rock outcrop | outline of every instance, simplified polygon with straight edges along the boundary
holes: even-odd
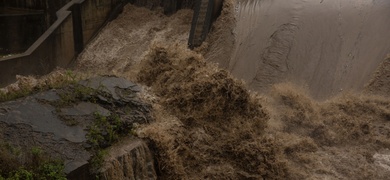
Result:
[[[114,115],[121,127],[115,127],[118,132],[116,140],[104,141],[99,141],[98,148],[105,149],[112,144],[114,146],[108,150],[108,158],[105,162],[101,177],[108,177],[105,179],[156,179],[152,159],[148,147],[140,140],[130,134],[134,123],[140,124],[149,122],[151,120],[149,106],[138,99],[138,92],[142,90],[139,86],[122,78],[112,77],[96,77],[91,79],[72,84],[62,89],[55,89],[12,101],[0,103],[0,143],[6,143],[23,150],[27,150],[33,147],[39,147],[51,156],[63,160],[65,164],[65,171],[68,179],[89,179],[98,175],[90,173],[90,162],[94,155],[94,146],[91,142],[91,130],[99,119],[105,120]],[[101,131],[99,136],[104,137],[111,132],[106,129],[96,129]],[[123,137],[127,140],[122,141]]]

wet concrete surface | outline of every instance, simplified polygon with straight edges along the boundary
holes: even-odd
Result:
[[[384,0],[295,0],[265,0],[259,1],[239,0],[235,8],[235,14],[237,21],[234,31],[236,46],[234,50],[233,57],[229,60],[227,68],[237,77],[245,80],[252,89],[264,91],[274,83],[285,82],[291,82],[307,86],[313,96],[320,100],[348,90],[360,91],[368,81],[372,78],[372,74],[390,51],[390,1]]]

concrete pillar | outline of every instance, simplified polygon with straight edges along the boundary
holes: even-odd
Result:
[[[81,13],[81,9],[80,4],[74,4],[72,8],[73,26],[73,33],[75,53],[81,53],[84,47],[83,35],[83,31]]]

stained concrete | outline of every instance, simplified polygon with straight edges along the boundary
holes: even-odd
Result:
[[[237,0],[234,4],[234,14],[235,22],[231,32],[235,47],[230,51],[214,52],[212,60],[217,62],[232,72],[234,76],[245,81],[251,89],[261,92],[265,92],[276,83],[290,82],[306,87],[312,96],[322,100],[346,91],[361,91],[371,78],[373,73],[390,52],[390,0],[312,0],[308,1],[300,0]],[[227,57],[223,54],[231,54],[229,58],[217,59],[221,57]],[[223,43],[217,46],[225,46]]]

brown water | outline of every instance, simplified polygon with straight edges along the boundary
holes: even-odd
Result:
[[[307,96],[307,91],[290,83],[273,85],[268,95],[260,96],[247,90],[244,84],[234,78],[231,74],[208,63],[196,53],[176,46],[154,46],[141,64],[137,80],[148,87],[148,92],[144,92],[145,99],[152,103],[155,111],[155,122],[136,131],[142,137],[150,139],[155,143],[155,149],[159,165],[160,179],[311,179],[387,179],[390,174],[389,168],[390,146],[390,99],[379,96],[371,96],[360,94],[344,95],[322,102],[318,102]]]
[[[137,130],[138,136],[150,139],[153,145],[161,179],[330,179],[388,179],[390,175],[390,136],[389,61],[386,56],[390,49],[390,19],[389,2],[385,0],[374,1],[362,0],[278,0],[244,1],[226,0],[222,14],[213,26],[209,37],[202,47],[192,51],[186,48],[192,12],[185,9],[169,17],[163,15],[162,10],[153,11],[128,5],[120,16],[104,28],[100,34],[79,57],[75,70],[92,75],[97,74],[113,74],[144,84],[142,98],[153,105],[155,122]],[[355,89],[358,93],[336,94]],[[370,84],[364,93],[360,93],[366,83]],[[370,95],[366,92],[377,93],[384,96]],[[218,63],[223,70],[209,61]],[[248,90],[257,90],[261,95]],[[237,78],[246,80],[241,83]]]
[[[373,78],[373,74],[390,52],[390,14],[388,10],[390,6],[389,1],[349,0],[306,1],[300,0],[264,0],[260,1],[248,0],[226,0],[222,16],[217,20],[205,45],[197,50],[204,55],[208,61],[219,63],[220,67],[227,69],[238,79],[243,79],[249,88],[261,92],[268,92],[274,83],[291,82],[309,90],[309,94],[316,99],[323,100],[342,92],[357,91],[362,91],[365,85]],[[129,72],[137,69],[132,67],[140,62],[147,52],[152,44],[158,44],[186,46],[192,13],[189,9],[181,11],[170,17],[163,16],[161,9],[156,11],[127,6],[123,14],[113,22],[109,24],[79,57],[78,68],[96,74],[114,74],[123,76],[134,77]]]

